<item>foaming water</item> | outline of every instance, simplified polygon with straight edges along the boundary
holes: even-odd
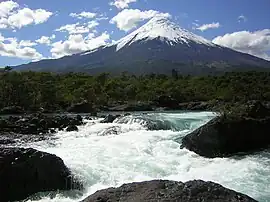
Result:
[[[199,156],[185,149],[180,149],[180,144],[174,141],[174,140],[184,136],[213,118],[215,115],[209,112],[203,112],[199,113],[159,113],[131,115],[127,117],[117,119],[114,123],[106,124],[98,122],[101,120],[88,121],[86,125],[80,127],[78,132],[58,132],[55,136],[54,140],[48,140],[29,144],[24,146],[33,148],[55,154],[62,158],[66,164],[78,178],[84,182],[86,189],[83,195],[78,198],[70,197],[71,193],[67,192],[58,194],[52,198],[45,195],[41,198],[35,200],[42,202],[48,201],[63,202],[77,202],[98,190],[113,186],[119,186],[125,183],[155,179],[164,179],[184,181],[195,179],[210,180],[221,184],[224,186],[249,195],[260,201],[266,202],[270,200],[269,192],[270,188],[270,152],[263,152],[241,158],[223,158],[207,159]]]

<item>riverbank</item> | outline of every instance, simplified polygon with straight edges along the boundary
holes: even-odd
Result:
[[[158,102],[148,102],[138,101],[128,102],[112,103],[108,105],[97,106],[93,107],[90,103],[86,102],[86,101],[74,104],[65,110],[44,109],[42,108],[34,110],[29,111],[25,110],[18,106],[11,106],[0,109],[0,115],[24,115],[36,113],[55,114],[86,114],[94,116],[98,113],[123,112],[131,112],[154,111],[170,111],[174,110],[191,111],[217,111],[223,106],[230,104],[230,102],[214,101],[201,101],[187,102],[179,103],[171,98],[172,97],[168,97],[162,96]]]

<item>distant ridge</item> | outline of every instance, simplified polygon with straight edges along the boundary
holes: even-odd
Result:
[[[60,73],[71,72],[83,72],[91,74],[98,74],[103,72],[107,72],[116,75],[125,71],[137,75],[153,73],[160,74],[171,74],[172,69],[176,69],[181,74],[189,74],[193,75],[208,74],[213,74],[231,71],[243,71],[260,69],[261,70],[270,70],[270,62],[260,58],[217,45],[206,39],[180,27],[169,19],[157,17],[152,19],[144,25],[138,29],[114,43],[110,45],[101,47],[81,53],[57,59],[49,60],[44,60],[14,67],[17,71],[33,70],[34,71],[47,71]]]

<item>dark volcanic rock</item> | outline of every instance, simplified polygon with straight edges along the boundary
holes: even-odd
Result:
[[[217,117],[198,129],[184,137],[182,141],[182,148],[184,147],[202,156],[213,158],[214,157],[224,157],[233,155],[242,152],[251,152],[256,151],[267,148],[270,144],[270,118],[259,119],[239,117],[228,116],[222,115],[224,116]]]
[[[108,111],[153,111],[153,107],[151,106],[154,106],[150,103],[140,102],[133,102],[135,103],[131,103],[119,105],[112,107],[108,108]]]
[[[155,101],[156,105],[159,107],[165,107],[171,109],[177,109],[179,108],[178,104],[179,106],[179,102],[175,99],[170,96],[161,95],[163,96],[159,96]]]
[[[73,113],[90,113],[94,111],[92,104],[89,103],[85,101],[84,101],[80,103],[77,103],[68,108],[67,111]]]
[[[35,193],[48,191],[65,190],[76,189],[80,188],[80,183],[73,180],[71,173],[60,158],[54,155],[32,149],[14,148],[0,148],[0,201],[2,202],[20,200],[24,199]]]
[[[248,101],[247,112],[247,116],[254,118],[261,118],[270,117],[270,108],[269,108],[264,105],[259,101],[250,101],[249,103]]]
[[[209,110],[211,108],[209,103],[207,102],[190,102],[186,103],[180,103],[178,107],[180,107],[177,109],[184,110],[191,110],[200,111]]]
[[[71,125],[67,127],[66,131],[69,132],[74,131],[78,131],[78,127],[75,125]]]
[[[137,183],[125,184],[118,188],[111,188],[99,191],[98,191],[81,202],[110,202],[108,201],[129,202],[133,201],[136,202],[147,202],[151,201],[153,202],[160,201],[195,202],[250,202],[254,202],[257,201],[245,195],[226,188],[218,184],[211,182],[206,182],[199,180],[190,181],[185,183],[172,181],[154,180],[155,181],[141,182]]]
[[[16,143],[16,141],[10,138],[8,138],[4,136],[0,136],[0,145],[5,145],[12,144]]]
[[[81,125],[83,124],[82,117],[78,115],[78,116],[74,117],[66,116],[49,116],[42,114],[35,114],[33,115],[21,117],[15,117],[11,116],[8,118],[2,119],[0,117],[0,132],[9,133],[9,132],[21,134],[45,134],[55,132],[54,128],[55,129],[62,129],[71,126],[76,126]]]
[[[24,112],[24,111],[21,107],[17,106],[9,106],[11,107],[6,107],[1,109],[0,112],[1,115],[14,114],[23,114]]]
[[[120,116],[118,115],[112,115],[110,114],[108,115],[104,118],[105,119],[100,122],[102,123],[113,123],[114,120]]]

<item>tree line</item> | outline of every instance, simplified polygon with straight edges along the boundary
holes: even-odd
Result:
[[[117,77],[110,76],[109,74],[104,73],[97,76],[92,76],[81,73],[58,74],[39,72],[22,72],[8,71],[0,73],[0,108],[11,106],[19,106],[27,110],[35,110],[41,108],[53,110],[59,109],[63,110],[72,104],[83,101],[87,101],[96,106],[103,106],[116,102],[120,103],[134,101],[155,101],[160,95],[169,96],[179,102],[201,101],[222,100],[228,102],[234,102],[252,100],[261,100],[270,101],[270,72],[236,72],[226,73],[220,76],[181,76],[174,72],[171,76],[153,74],[141,76],[134,76],[124,73]]]

